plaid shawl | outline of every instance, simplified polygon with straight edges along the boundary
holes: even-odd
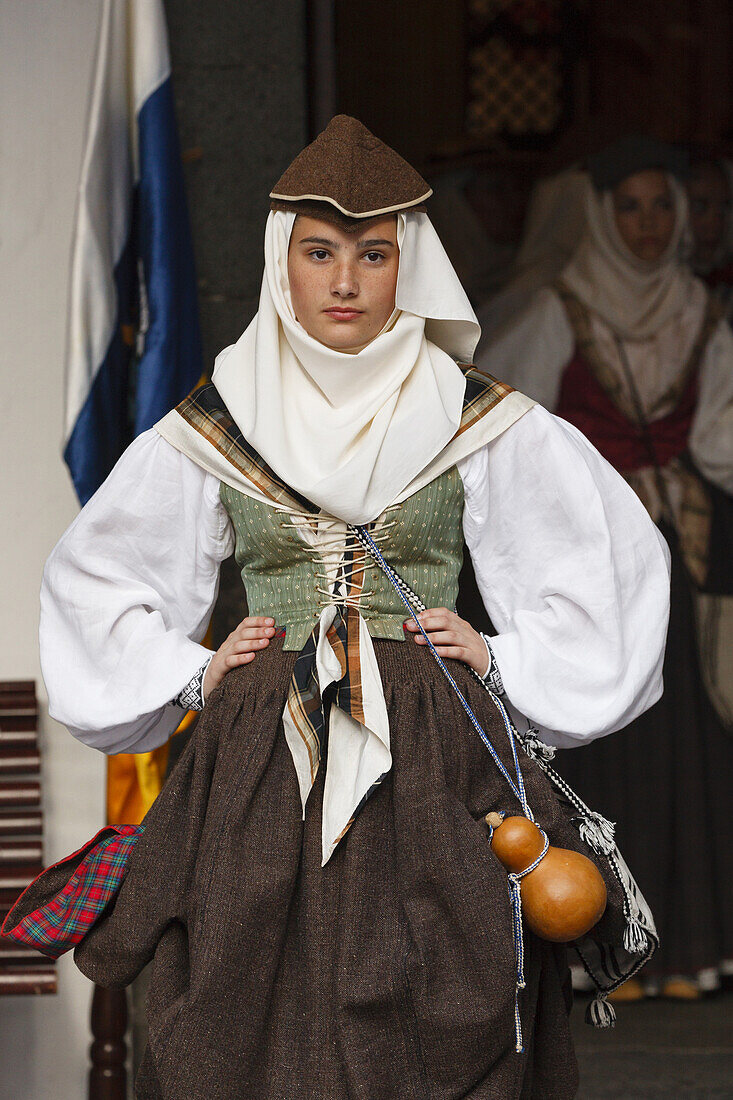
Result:
[[[319,510],[281,480],[243,436],[214,385],[208,382],[195,390],[155,426],[158,433],[172,445],[225,484],[246,495],[271,503],[297,501],[300,508],[315,512]],[[466,381],[461,422],[453,438],[425,468],[417,474],[393,503],[399,503],[499,435],[524,415],[536,402],[474,367],[459,364]]]
[[[144,825],[122,825],[105,827],[82,848],[42,872],[18,899],[3,923],[1,934],[34,948],[54,960],[78,944],[99,918],[119,888],[125,873],[127,862],[137,840],[144,830]],[[45,904],[21,916],[24,896],[32,889],[66,879],[74,863],[75,868],[63,887]]]

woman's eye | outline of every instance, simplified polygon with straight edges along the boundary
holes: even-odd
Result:
[[[616,208],[618,213],[629,213],[635,211],[637,208],[637,204],[634,200],[628,199],[622,199],[618,201]]]
[[[664,211],[668,211],[672,210],[673,206],[672,202],[670,198],[664,197],[666,198],[660,198],[657,202],[658,208]]]
[[[320,261],[324,260],[328,258],[329,254],[325,249],[314,249],[308,254],[313,258]]]
[[[384,259],[384,255],[379,252],[371,251],[365,254],[365,258],[371,263],[375,263],[380,261]]]

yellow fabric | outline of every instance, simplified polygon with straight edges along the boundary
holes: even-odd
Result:
[[[109,758],[107,772],[107,819],[109,824],[139,824],[159,793],[165,776],[169,751],[167,743],[155,750],[139,754],[118,754]]]
[[[170,741],[154,750],[138,754],[117,754],[108,758],[106,796],[107,824],[140,824],[160,792],[166,775]],[[172,736],[175,736],[189,727],[195,718],[195,712],[188,711]],[[211,627],[208,628],[203,644],[211,646]]]

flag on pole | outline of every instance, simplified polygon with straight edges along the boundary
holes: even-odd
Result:
[[[171,84],[171,68],[162,0],[103,0],[73,238],[66,373],[64,454],[80,503],[85,504],[106,477],[130,441],[153,424],[188,393],[201,376],[202,358],[198,318],[195,270]],[[112,756],[108,762],[107,809],[109,821],[138,822],[157,795],[165,772],[167,745],[151,753]]]
[[[162,0],[103,0],[73,243],[66,374],[64,456],[82,505],[95,492],[133,437],[147,429],[187,394],[201,376],[202,356],[198,320],[195,269],[175,117],[168,43]]]

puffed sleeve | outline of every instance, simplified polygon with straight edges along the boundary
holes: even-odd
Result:
[[[136,439],[54,548],[45,568],[41,593],[40,645],[42,669],[48,693],[50,713],[84,743],[108,753],[148,751],[164,743],[182,719],[182,711],[169,703],[205,663],[211,652],[198,644],[204,635],[217,594],[220,562],[232,552],[233,538],[230,522],[219,500],[217,480],[151,430]]]
[[[502,435],[458,465],[465,489],[464,532],[482,599],[499,635],[490,641],[511,707],[535,724],[548,744],[569,748],[623,728],[661,696],[663,659],[669,608],[669,553],[665,542],[632,490],[576,429],[536,405]]]
[[[703,475],[729,493],[733,493],[733,334],[727,322],[722,321],[708,343],[700,369],[698,401],[690,435],[690,453]]]

